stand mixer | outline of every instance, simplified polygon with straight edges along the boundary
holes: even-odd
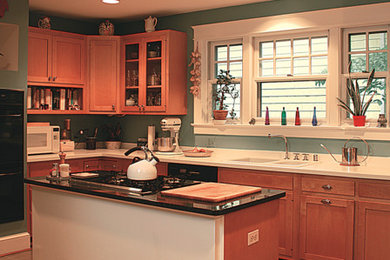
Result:
[[[179,145],[179,132],[181,125],[181,119],[179,118],[164,118],[160,121],[161,127],[161,129],[164,131],[169,131],[170,133],[170,138],[174,138],[175,148],[173,151],[167,152],[159,152],[166,154],[166,153],[173,154],[181,154],[183,153]]]

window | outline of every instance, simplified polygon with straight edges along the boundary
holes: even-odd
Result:
[[[236,90],[240,93],[241,82],[242,74],[243,56],[242,43],[234,41],[218,43],[213,43],[211,46],[211,57],[213,57],[212,66],[210,66],[212,69],[211,76],[211,81],[213,92],[213,96],[217,88],[220,88],[220,86],[216,84],[216,78],[220,70],[228,70],[235,79],[234,81]],[[229,112],[227,118],[240,118],[240,97],[234,98],[228,95],[223,103],[226,105]],[[216,109],[217,105],[213,99],[213,109]]]
[[[378,115],[383,112],[388,120],[390,116],[390,104],[389,100],[390,70],[389,65],[390,53],[388,45],[389,37],[390,19],[387,15],[390,11],[390,3],[382,3],[375,5],[367,5],[289,14],[285,15],[255,18],[194,26],[194,46],[199,44],[201,55],[201,94],[194,98],[194,134],[264,136],[270,133],[281,134],[294,137],[350,139],[350,137],[364,135],[365,139],[382,140],[390,140],[390,125],[386,128],[376,128]],[[240,95],[235,104],[235,109],[238,113],[238,119],[216,127],[212,115],[214,105],[212,94],[217,87],[215,77],[220,69],[229,70],[236,77],[235,81],[240,91]],[[361,86],[367,85],[366,80],[372,68],[376,70],[372,88],[367,92],[365,98],[375,91],[374,101],[370,106],[366,114],[368,121],[366,129],[353,127],[351,118],[338,105],[337,97],[347,102],[346,83],[349,74]],[[295,110],[299,107],[301,122],[301,127],[294,127]],[[281,126],[280,119],[283,106],[287,111],[287,126]],[[264,127],[265,107],[269,108],[271,124]],[[319,125],[315,128],[310,124],[315,106]],[[351,61],[351,72],[347,69]],[[363,26],[364,24],[376,26]]]
[[[387,83],[389,78],[388,73],[389,68],[388,61],[389,52],[388,43],[388,28],[387,27],[382,27],[360,28],[345,30],[344,35],[345,46],[344,51],[345,56],[344,73],[344,77],[347,77],[349,73],[353,79],[357,81],[360,88],[362,90],[367,86],[367,79],[369,72],[375,69],[375,77],[370,88],[367,91],[364,101],[367,101],[374,92],[375,94],[373,100],[368,109],[366,115],[367,119],[376,120],[379,114],[386,114],[386,107]],[[348,65],[350,62],[350,69],[348,72]],[[346,117],[350,117],[349,113]]]
[[[297,107],[299,107],[300,115],[301,119],[312,119],[314,107],[316,107],[317,113],[317,118],[326,118],[326,81],[328,70],[327,66],[328,60],[328,36],[323,34],[314,34],[310,36],[302,35],[293,38],[281,37],[270,40],[261,38],[257,40],[258,52],[258,68],[257,72],[258,76],[255,80],[257,83],[256,117],[264,117],[267,106],[271,120],[279,117],[284,106],[287,113],[287,118],[294,119]]]

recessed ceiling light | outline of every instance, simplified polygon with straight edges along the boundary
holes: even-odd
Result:
[[[102,0],[103,3],[110,4],[118,4],[119,2],[119,0]]]

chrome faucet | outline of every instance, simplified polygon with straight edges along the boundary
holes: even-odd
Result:
[[[284,159],[287,160],[289,159],[288,154],[288,145],[287,138],[283,135],[274,135],[268,134],[268,138],[275,137],[279,137],[283,138],[285,145],[285,154]]]

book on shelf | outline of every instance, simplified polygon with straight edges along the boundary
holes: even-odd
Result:
[[[27,105],[26,103],[27,109],[31,109],[32,107],[32,98],[31,94],[32,94],[31,92],[32,90],[29,86],[27,89]]]
[[[55,88],[35,87],[29,86],[27,90],[27,109],[57,110],[80,110],[80,106],[82,94],[82,90],[74,88]]]

